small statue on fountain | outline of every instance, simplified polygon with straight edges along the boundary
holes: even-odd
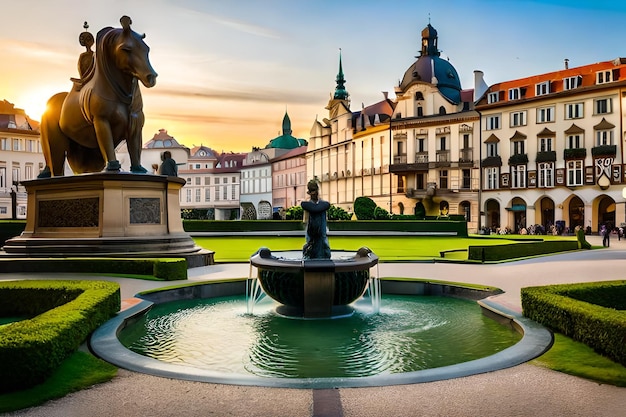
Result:
[[[319,199],[319,185],[315,179],[308,181],[307,187],[310,200],[301,202],[301,205],[304,211],[304,220],[307,224],[306,229],[306,242],[303,248],[303,259],[331,259],[331,253],[326,232],[327,228],[327,211],[330,207],[330,203],[326,201]]]

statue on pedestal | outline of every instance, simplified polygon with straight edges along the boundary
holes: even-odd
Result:
[[[120,20],[122,28],[107,27],[99,31],[96,37],[95,59],[90,47],[93,43],[93,36],[85,30],[78,40],[87,49],[78,60],[80,79],[72,79],[74,85],[70,92],[58,93],[48,101],[48,108],[41,120],[41,139],[46,165],[39,177],[63,176],[65,159],[76,174],[102,171],[117,172],[121,167],[115,155],[115,148],[121,141],[126,140],[131,163],[131,173],[147,173],[146,169],[141,166],[140,158],[142,143],[142,130],[144,122],[143,106],[138,81],[148,88],[155,86],[157,74],[152,67],[148,58],[149,48],[143,41],[145,35],[139,35],[131,29],[131,19],[124,15]]]
[[[303,259],[331,259],[331,254],[327,234],[327,212],[330,207],[330,203],[319,198],[319,186],[316,180],[310,180],[307,185],[307,193],[310,197],[310,201],[303,201],[301,205],[304,211],[304,219],[306,223],[306,242],[303,248]]]

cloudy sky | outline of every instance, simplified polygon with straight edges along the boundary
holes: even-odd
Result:
[[[396,0],[392,1],[268,0],[33,0],[3,1],[0,22],[0,100],[7,99],[39,121],[47,97],[70,88],[69,78],[77,76],[77,58],[84,50],[77,41],[85,20],[94,36],[104,26],[118,27],[121,15],[131,16],[133,30],[146,34],[145,42],[151,47],[150,59],[159,76],[155,88],[142,90],[146,120],[143,133],[144,143],[162,128],[187,146],[204,144],[216,150],[243,152],[265,144],[281,133],[282,118],[287,110],[296,137],[307,139],[314,121],[328,116],[325,107],[334,88],[340,48],[343,58],[343,68],[354,111],[382,99],[382,91],[390,92],[419,53],[421,30],[430,22],[438,32],[441,55],[453,64],[460,75],[463,88],[473,88],[473,70],[482,70],[488,84],[562,69],[566,57],[572,67],[626,56],[626,2],[587,0]]]

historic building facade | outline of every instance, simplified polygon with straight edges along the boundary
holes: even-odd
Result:
[[[578,226],[597,231],[602,223],[617,226],[625,222],[625,206],[622,192],[626,178],[624,162],[624,114],[626,91],[626,59],[619,59],[572,68],[566,67],[562,70],[492,85],[475,106],[482,116],[481,128],[482,144],[482,191],[479,203],[484,214],[483,225],[494,230],[504,228],[517,232],[539,225],[547,231],[554,227],[572,229]]]
[[[467,217],[470,230],[477,231],[479,214],[477,197],[480,183],[479,154],[479,114],[473,109],[474,90],[462,90],[457,72],[449,62],[441,58],[437,45],[438,39],[436,30],[429,24],[422,32],[421,55],[405,72],[403,78],[395,88],[396,100],[390,100],[385,92],[383,100],[353,113],[350,109],[349,95],[346,90],[341,58],[335,92],[327,107],[330,116],[313,124],[307,155],[307,175],[320,179],[323,197],[351,212],[354,200],[361,195],[371,197],[377,204],[394,214],[413,214],[418,202],[422,202],[428,215],[462,214]]]
[[[27,202],[27,197],[24,187],[18,183],[22,181],[35,179],[45,164],[40,141],[39,124],[28,117],[22,109],[15,108],[13,104],[3,99],[0,103],[0,218],[6,219],[17,218],[22,219],[26,218]]]

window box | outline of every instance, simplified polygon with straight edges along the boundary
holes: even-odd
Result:
[[[587,154],[587,149],[585,148],[573,148],[569,149],[564,149],[564,158],[565,160],[576,159],[582,159],[586,158]]]
[[[485,158],[482,162],[482,166],[485,167],[501,167],[502,165],[502,160],[500,156],[493,156]]]
[[[515,154],[510,157],[508,161],[508,165],[510,166],[519,165],[524,165],[528,163],[528,155],[526,154]]]
[[[548,162],[555,162],[556,160],[556,151],[541,151],[543,152],[538,152],[537,155],[536,161],[537,163]]]
[[[592,155],[595,156],[616,156],[616,145],[603,145],[601,146],[597,146],[592,148]]]

